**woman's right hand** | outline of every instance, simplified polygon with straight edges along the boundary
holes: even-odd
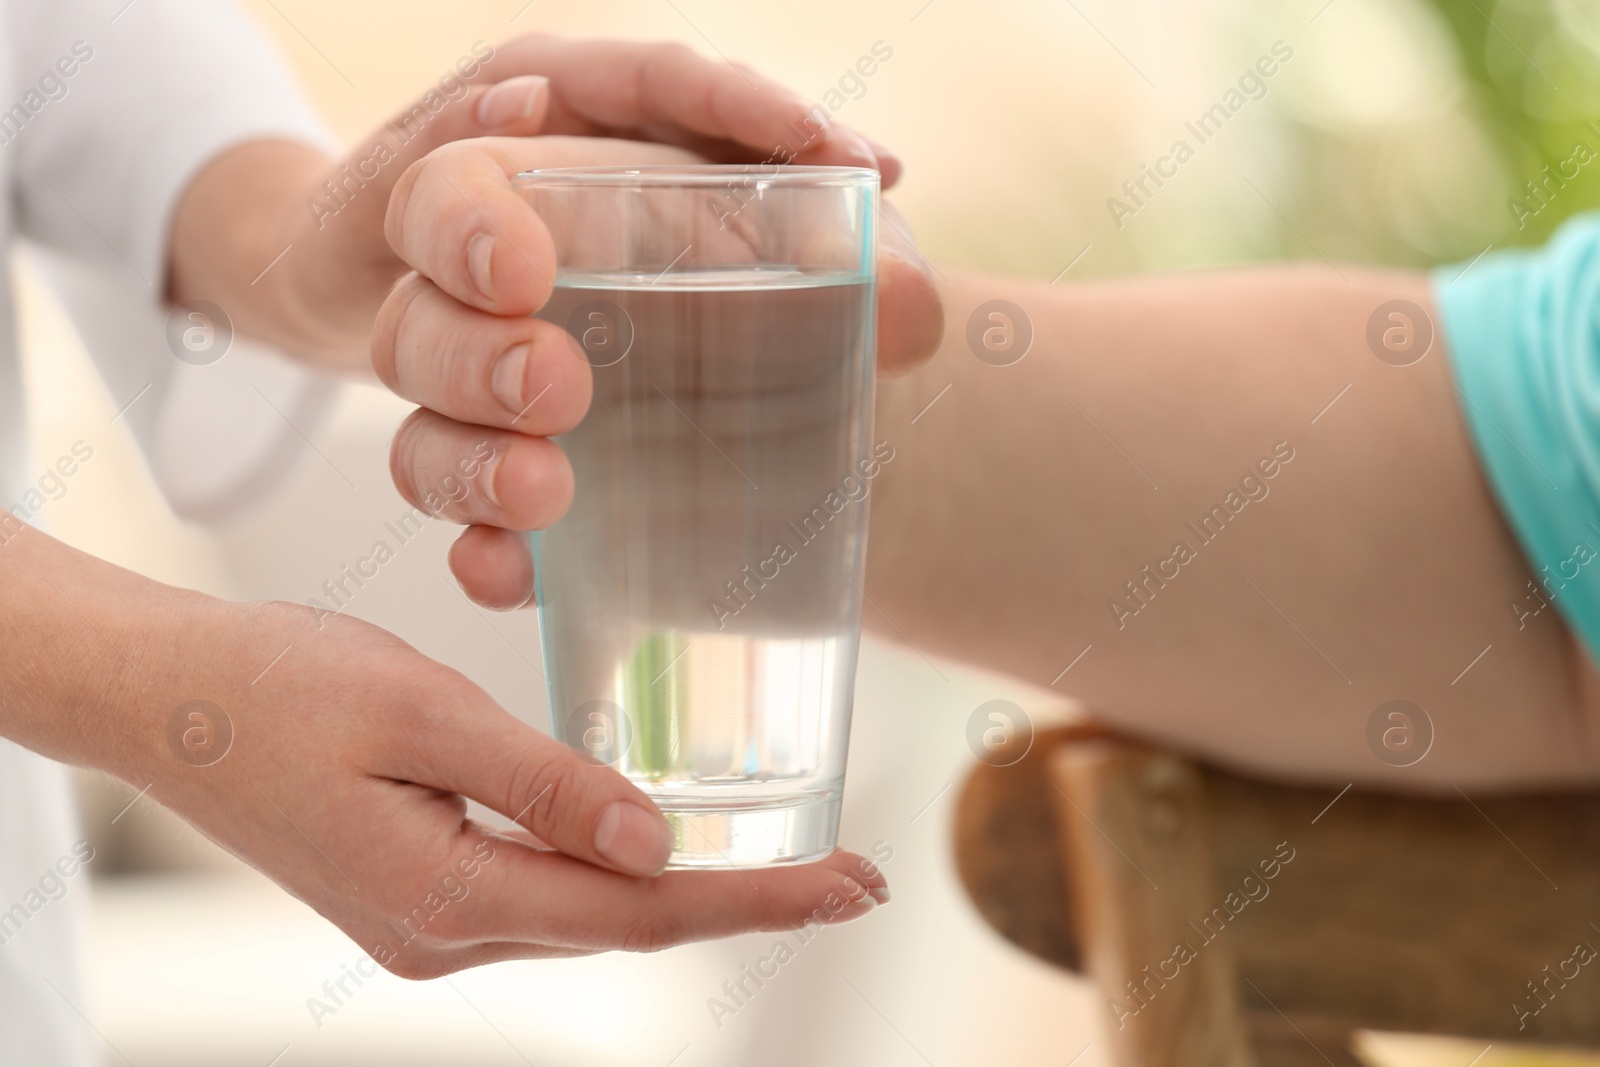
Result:
[[[647,950],[754,930],[795,928],[809,919],[840,923],[867,913],[887,891],[875,865],[842,851],[817,864],[770,870],[661,873],[672,843],[662,815],[634,785],[511,716],[469,680],[380,629],[347,616],[281,603],[239,605],[160,585],[72,550],[29,528],[0,548],[0,732],[50,756],[111,771],[167,806],[337,924],[380,964],[405,977],[430,977],[501,959],[583,954],[611,949]],[[467,817],[465,798],[475,799],[516,825],[505,833]]]

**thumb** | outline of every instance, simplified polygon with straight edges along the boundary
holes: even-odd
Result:
[[[533,136],[542,129],[551,99],[547,77],[521,74],[495,83],[471,84],[457,82],[449,95],[435,88],[412,102],[361,142],[331,171],[310,208],[318,229],[335,226],[372,230],[383,248],[382,229],[390,192],[409,167],[435,149],[456,140],[486,136]]]
[[[633,876],[650,877],[662,872],[674,846],[673,832],[650,799],[619,773],[584,759],[566,745],[526,725],[485,698],[486,704],[441,714],[437,728],[418,730],[408,777],[416,783],[460,794],[503,814],[547,844],[573,858]]]

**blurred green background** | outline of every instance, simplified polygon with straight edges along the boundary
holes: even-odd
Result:
[[[1414,50],[1437,48],[1441,54],[1426,64],[1442,67],[1436,106],[1403,114],[1399,100],[1388,122],[1376,113],[1365,124],[1305,114],[1297,133],[1307,203],[1317,205],[1310,226],[1330,236],[1346,232],[1378,262],[1425,265],[1444,259],[1469,259],[1491,244],[1497,248],[1540,244],[1566,217],[1594,206],[1600,186],[1600,134],[1594,122],[1600,106],[1600,4],[1572,0],[1421,0],[1414,15],[1400,15],[1408,5],[1394,4],[1397,21],[1408,22]],[[1339,19],[1338,0],[1317,19]]]
[[[1495,150],[1508,186],[1506,200],[1518,202],[1505,213],[1523,223],[1506,232],[1505,244],[1532,244],[1545,239],[1561,218],[1595,204],[1597,169],[1578,161],[1600,150],[1600,135],[1593,121],[1600,109],[1600,5],[1569,0],[1520,0],[1492,5],[1492,14],[1472,0],[1431,0],[1456,40],[1474,118]],[[1546,185],[1543,176],[1545,166],[1566,184]],[[1525,187],[1530,181],[1536,189],[1532,196]]]

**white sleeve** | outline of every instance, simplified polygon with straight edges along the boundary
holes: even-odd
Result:
[[[10,11],[13,83],[0,108],[18,102],[30,109],[29,93],[40,105],[5,147],[14,153],[18,231],[26,238],[133,277],[160,299],[171,218],[180,195],[200,168],[228,147],[264,137],[292,137],[327,149],[332,141],[257,28],[227,0],[11,0]]]
[[[163,297],[172,214],[192,178],[210,161],[234,145],[266,138],[294,139],[336,153],[336,145],[259,29],[228,0],[9,0],[6,12],[11,80],[0,103],[0,151],[10,152],[16,229],[41,249],[36,261],[70,312],[112,395],[149,459],[153,473],[176,511],[188,517],[211,519],[233,509],[280,476],[331,400],[333,385],[268,349],[237,338],[222,360],[203,367],[181,362],[171,348]]]

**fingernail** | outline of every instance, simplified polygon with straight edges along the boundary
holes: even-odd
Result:
[[[868,915],[878,907],[878,902],[870,895],[864,895],[860,899],[852,901],[830,917],[830,925],[840,925],[856,921]]]
[[[846,905],[831,916],[831,921],[835,924],[849,923],[864,917],[876,909],[883,902],[879,899],[878,890],[867,889],[856,879],[847,877],[844,881]]]
[[[526,370],[531,348],[530,343],[522,343],[511,348],[499,357],[492,371],[491,388],[496,398],[514,415],[522,414],[526,403],[524,399]]]
[[[471,238],[467,247],[469,273],[475,286],[484,297],[492,300],[492,257],[494,246],[494,238],[486,233],[481,233]]]
[[[863,134],[863,139],[874,154],[880,172],[897,169],[902,172],[904,171],[904,164],[898,155],[879,142]]]
[[[900,162],[898,155],[878,141],[865,135],[861,135],[862,139],[880,162],[889,161]]]
[[[893,259],[918,269],[923,269],[930,263],[922,254],[914,236],[893,231],[893,227],[887,227],[881,232],[879,250],[880,256]]]
[[[616,801],[607,808],[596,825],[594,843],[598,853],[623,871],[640,876],[652,876],[662,873],[673,849],[673,834],[662,819],[627,801]]]
[[[873,169],[877,168],[878,162],[877,158],[865,140],[853,131],[842,127],[835,127],[829,130],[828,135],[836,144],[844,150],[853,164]]]
[[[480,99],[474,116],[481,125],[492,128],[508,125],[530,116],[547,84],[547,78],[534,75],[525,75],[507,79],[491,87]]]
[[[880,905],[887,904],[891,898],[891,893],[888,887],[874,887],[868,891],[869,895]]]

